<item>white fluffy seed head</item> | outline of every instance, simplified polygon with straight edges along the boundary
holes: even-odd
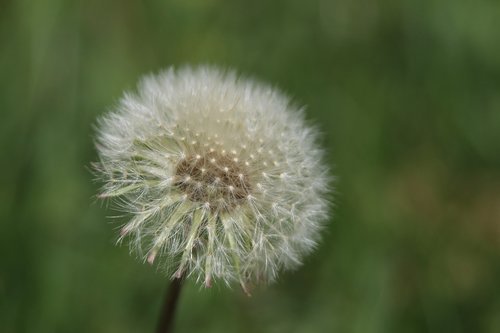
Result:
[[[209,287],[215,278],[227,282],[238,281],[247,293],[250,285],[274,280],[280,270],[296,267],[316,243],[320,226],[327,217],[328,206],[329,176],[316,141],[316,131],[305,125],[301,111],[290,104],[289,99],[280,92],[266,85],[239,78],[232,72],[225,72],[209,67],[168,70],[142,79],[135,94],[125,93],[113,111],[99,120],[97,144],[100,162],[96,163],[97,174],[104,182],[101,198],[116,198],[120,209],[131,214],[131,219],[122,227],[121,238],[127,237],[133,250],[150,263],[161,262],[173,276],[193,276]]]

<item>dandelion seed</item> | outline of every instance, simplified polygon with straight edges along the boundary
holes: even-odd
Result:
[[[193,69],[170,70],[142,79],[135,94],[124,94],[115,110],[99,119],[97,145],[100,160],[95,166],[97,173],[104,183],[100,198],[117,198],[120,209],[131,214],[131,220],[122,227],[121,238],[130,238],[130,246],[148,262],[163,265],[172,277],[191,276],[210,287],[214,281],[238,282],[247,293],[251,285],[274,280],[279,271],[296,267],[303,256],[310,252],[318,239],[321,225],[327,216],[328,173],[322,159],[322,151],[317,147],[315,131],[305,125],[301,111],[292,105],[287,97],[266,85],[239,78],[232,72],[226,73],[210,67],[201,67]]]

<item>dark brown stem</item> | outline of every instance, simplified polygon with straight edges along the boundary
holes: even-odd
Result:
[[[169,333],[173,332],[173,324],[175,312],[177,306],[180,293],[183,282],[183,277],[172,279],[166,293],[164,303],[160,315],[157,328],[157,333]]]

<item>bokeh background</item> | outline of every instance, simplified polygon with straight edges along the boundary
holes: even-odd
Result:
[[[317,250],[298,271],[282,274],[277,284],[257,289],[249,299],[237,288],[229,289],[220,284],[207,291],[189,281],[183,291],[175,328],[180,332],[500,332],[500,2],[491,0],[402,0],[224,1],[220,0],[132,1],[2,0],[0,6],[0,332],[153,332],[168,280],[161,273],[129,256],[127,247],[114,247],[117,226],[105,217],[113,214],[94,198],[98,188],[88,168],[97,159],[93,141],[95,119],[115,103],[125,89],[133,89],[140,76],[173,65],[208,63],[230,67],[281,87],[308,108],[307,117],[321,128],[331,167],[337,177],[334,215]]]

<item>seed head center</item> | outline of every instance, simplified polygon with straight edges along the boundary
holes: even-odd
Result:
[[[196,154],[185,157],[178,164],[176,168],[176,180],[175,184],[181,192],[187,195],[189,200],[209,205],[212,210],[217,210],[228,211],[241,204],[250,193],[251,190],[247,173],[243,166],[235,159],[214,151],[210,151],[203,154]]]

